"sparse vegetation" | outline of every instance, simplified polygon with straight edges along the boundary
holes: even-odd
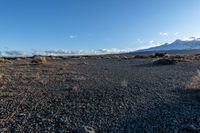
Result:
[[[163,57],[167,54],[166,53],[162,53],[156,52],[158,53],[154,53],[153,56],[154,57]]]
[[[148,58],[148,56],[142,55],[135,55],[134,58],[142,58],[140,59]]]
[[[200,90],[200,70],[197,70],[197,71],[196,75],[193,76],[188,84],[186,85],[187,89],[194,90]]]
[[[0,63],[10,63],[11,61],[6,59],[2,57],[0,57]]]
[[[158,60],[153,61],[153,65],[172,65],[176,63],[176,61],[172,59],[156,59]]]
[[[122,82],[121,80],[121,86],[123,87],[127,87],[128,85],[128,81],[127,80],[123,80]]]
[[[0,58],[0,63],[6,62],[5,61],[5,59],[4,58]]]
[[[33,57],[16,59],[3,58],[6,60],[11,60],[13,63],[1,63],[0,68],[1,72],[0,77],[0,132],[14,130],[14,132],[39,132],[37,131],[53,132],[57,130],[60,132],[69,132],[76,128],[79,131],[116,132],[120,131],[125,132],[128,130],[135,132],[143,132],[145,130],[150,132],[163,131],[163,125],[165,125],[167,132],[184,130],[192,126],[181,126],[187,119],[188,123],[194,127],[200,127],[192,120],[200,114],[198,110],[199,106],[199,91],[184,91],[176,88],[184,88],[189,76],[193,75],[193,70],[197,68],[200,63],[198,61],[192,62],[178,62],[178,57],[170,58],[165,56],[156,60],[148,55],[144,55],[144,59],[135,59],[134,55],[120,55],[114,56],[110,55],[104,56],[100,56],[83,58],[79,57],[65,57],[65,61],[62,57],[48,57],[41,58],[37,56]],[[188,84],[187,88],[197,90],[200,85],[200,71],[198,71]],[[36,64],[44,64],[48,59],[48,65],[29,65],[32,60],[37,60]],[[184,57],[192,60],[192,56],[189,55]],[[151,67],[153,62],[159,66]],[[112,57],[107,61],[106,57]],[[92,128],[86,130],[88,126]],[[167,65],[163,67],[158,65]],[[191,120],[194,123],[190,124]],[[162,116],[167,113],[165,117]],[[175,63],[174,65],[168,65]],[[85,130],[83,127],[85,124]],[[124,58],[125,56],[129,59]]]

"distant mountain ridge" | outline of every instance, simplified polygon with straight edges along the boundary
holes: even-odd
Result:
[[[189,40],[182,40],[178,39],[172,43],[166,43],[164,44],[159,46],[153,47],[147,49],[139,50],[139,52],[157,51],[163,51],[178,50],[193,50],[200,49],[200,38],[192,38],[194,37],[190,38]]]
[[[190,52],[194,50],[194,51],[198,51],[199,54],[200,52],[200,38],[199,38],[192,37],[187,40],[182,40],[178,39],[172,43],[166,43],[162,45],[145,49],[137,50],[133,48],[126,48],[120,49],[114,48],[108,49],[90,50],[78,50],[74,51],[62,49],[58,50],[46,50],[42,51],[38,50],[0,50],[0,57],[3,56],[9,56],[13,57],[20,56],[26,56],[41,55],[50,56],[48,55],[57,56],[64,56],[83,55],[95,55],[112,54],[131,53],[146,52],[144,53],[148,52],[165,51],[190,51]]]

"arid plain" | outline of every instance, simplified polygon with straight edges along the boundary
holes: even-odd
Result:
[[[11,58],[1,57],[0,64],[0,132],[4,133],[11,132],[55,132],[59,133],[70,132],[77,132],[82,126],[89,126],[98,133],[104,133],[108,132],[119,133],[144,132],[161,132],[166,133],[173,132],[177,133],[188,132],[200,132],[200,77],[200,55],[185,55],[163,54],[158,53],[153,55],[137,55],[127,54],[117,55],[87,56],[59,57],[47,56],[21,57]]]

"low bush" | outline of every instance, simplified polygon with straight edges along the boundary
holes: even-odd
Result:
[[[152,57],[163,57],[167,54],[166,53],[162,53],[156,52],[158,53],[154,53]]]
[[[32,63],[35,64],[43,64],[47,63],[46,57],[38,56],[34,56],[36,57],[33,57]]]
[[[153,65],[172,65],[176,63],[176,61],[172,59],[158,59],[153,61]]]

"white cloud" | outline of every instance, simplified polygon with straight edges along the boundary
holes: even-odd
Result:
[[[131,48],[121,48],[123,49],[117,48],[110,48],[112,49],[107,49],[91,50],[78,50],[74,51],[62,49],[58,50],[48,50],[44,51],[36,50],[24,51],[16,50],[12,50],[0,51],[2,57],[3,56],[8,56],[12,57],[23,56],[28,56],[39,55],[43,55],[50,56],[48,55],[57,56],[63,56],[80,55],[94,55],[109,54],[122,53],[131,52],[139,49]]]
[[[70,35],[65,37],[67,39],[74,39],[78,37],[75,35]]]
[[[154,44],[155,42],[156,41],[152,40],[148,42],[151,44]]]
[[[96,53],[101,54],[109,54],[120,53],[124,53],[134,51],[137,49],[133,48],[126,48],[120,49],[116,48],[113,48],[109,49],[101,49],[96,51]]]
[[[59,50],[48,50],[44,51],[45,55],[64,55],[71,54],[71,51],[65,50],[61,50],[63,49]]]
[[[186,41],[187,41],[200,40],[200,36],[193,36],[191,37],[186,37],[181,40]]]
[[[69,38],[72,39],[76,38],[78,36],[72,35],[70,35]]]
[[[180,35],[178,34],[180,33],[176,32],[172,34],[175,36]]]
[[[168,36],[170,34],[166,32],[160,32],[159,34],[162,36]]]
[[[163,36],[167,36],[172,35],[170,36],[174,35],[172,36],[178,36],[180,34],[177,32],[170,32],[172,33],[166,32],[160,32],[159,35]]]

